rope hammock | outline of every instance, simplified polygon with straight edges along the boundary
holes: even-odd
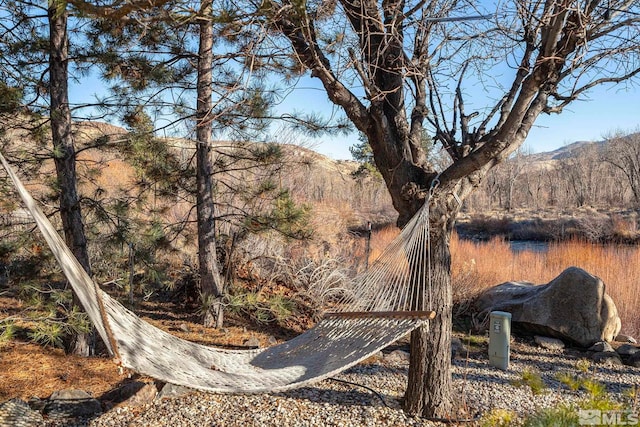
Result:
[[[431,309],[429,255],[428,202],[413,218],[370,268],[357,277],[332,308],[313,328],[284,343],[263,349],[232,350],[215,348],[190,342],[171,335],[144,321],[100,289],[85,271],[1,154],[0,160],[51,249],[84,309],[112,355],[121,366],[165,382],[213,392],[250,393],[283,391],[304,386],[335,375],[364,360],[413,330],[425,324],[436,315]]]

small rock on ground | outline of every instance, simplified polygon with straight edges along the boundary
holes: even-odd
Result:
[[[539,336],[535,336],[534,341],[541,347],[551,350],[564,350],[565,346],[564,342],[558,339],[549,337]]]
[[[603,341],[595,343],[590,347],[588,349],[589,351],[598,352],[614,352],[614,350],[612,346],[607,342]]]
[[[176,398],[158,399],[140,408],[117,407],[93,419],[77,419],[72,423],[46,419],[44,427],[161,427],[170,426],[193,427],[207,426],[248,427],[330,426],[355,427],[364,426],[432,427],[441,425],[428,420],[407,416],[400,407],[407,381],[408,361],[402,357],[392,360],[385,359],[355,366],[336,377],[354,384],[326,380],[309,387],[282,393],[251,395],[231,395],[213,394],[194,391]],[[631,405],[626,392],[638,383],[640,369],[627,366],[613,365],[596,365],[585,373],[582,358],[586,355],[539,348],[527,343],[516,342],[513,347],[510,367],[506,372],[490,367],[486,353],[475,353],[464,359],[455,359],[452,363],[453,392],[458,402],[463,402],[467,412],[462,416],[471,418],[494,409],[506,409],[522,416],[544,408],[567,404],[576,406],[588,397],[585,390],[571,390],[557,379],[560,373],[578,377],[587,377],[604,385],[612,400]],[[537,372],[545,385],[542,393],[535,395],[527,385],[516,385],[526,371]]]

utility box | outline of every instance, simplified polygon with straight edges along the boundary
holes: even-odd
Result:
[[[507,370],[509,365],[510,349],[511,313],[498,311],[494,311],[490,313],[489,345],[489,360],[491,365],[503,370]]]

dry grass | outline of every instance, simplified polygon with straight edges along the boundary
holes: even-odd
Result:
[[[622,331],[633,336],[640,336],[640,319],[637,315],[637,308],[640,304],[640,246],[615,245],[613,244],[603,245],[577,241],[551,243],[547,252],[534,252],[530,251],[516,252],[512,251],[508,242],[501,239],[494,239],[488,242],[476,242],[460,239],[454,234],[451,243],[454,298],[459,301],[467,299],[488,288],[507,281],[524,281],[539,284],[547,283],[568,267],[577,266],[601,278],[606,286],[606,292],[613,298],[622,321]],[[375,259],[385,245],[397,235],[397,229],[390,227],[375,233],[372,239],[371,259]]]
[[[372,233],[371,241],[369,258],[369,262],[371,262],[379,257],[385,249],[390,242],[398,235],[399,231],[397,227],[393,226],[388,226],[383,228]]]
[[[613,298],[622,321],[623,332],[636,336],[640,335],[640,320],[636,311],[640,303],[640,246],[602,245],[578,241],[551,243],[547,252],[512,252],[507,242],[497,239],[484,243],[478,243],[453,237],[452,242],[452,272],[455,286],[458,278],[469,274],[470,264],[475,278],[475,290],[478,291],[506,281],[526,281],[538,284],[546,283],[556,277],[565,269],[571,266],[577,266],[601,278],[606,286],[606,292]]]

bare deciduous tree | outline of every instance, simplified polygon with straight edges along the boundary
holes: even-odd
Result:
[[[598,184],[602,175],[600,165],[600,157],[598,148],[594,145],[586,145],[578,150],[572,156],[562,159],[561,158],[559,171],[567,186],[567,190],[572,199],[577,207],[593,204],[597,197]]]
[[[516,187],[516,182],[523,172],[525,167],[524,154],[522,149],[518,149],[508,160],[501,164],[501,167],[495,168],[492,172],[496,185],[501,208],[511,211],[514,207],[514,195]]]
[[[462,201],[468,197],[494,166],[510,157],[523,143],[536,120],[542,113],[560,113],[564,107],[598,84],[623,82],[638,75],[640,17],[637,2],[616,0],[603,4],[599,1],[549,0],[535,1],[519,0],[502,3],[492,19],[478,20],[455,19],[459,16],[485,14],[474,1],[339,0],[335,2],[300,2],[288,0],[271,0],[260,3],[260,12],[270,19],[277,43],[286,40],[291,51],[292,67],[302,68],[321,81],[329,98],[367,138],[398,214],[398,225],[403,226],[427,200],[430,208],[429,226],[431,231],[430,266],[433,304],[438,314],[429,329],[423,328],[412,333],[410,372],[404,408],[410,413],[433,417],[451,416],[450,340],[452,316],[449,238]],[[425,127],[447,151],[453,163],[441,171],[429,161],[420,143]],[[482,106],[479,99],[492,101]],[[485,88],[478,94],[477,85]]]
[[[631,190],[636,207],[640,207],[640,133],[635,133],[625,135],[621,134],[610,137],[606,149],[604,150],[603,157],[606,162],[622,172]]]

